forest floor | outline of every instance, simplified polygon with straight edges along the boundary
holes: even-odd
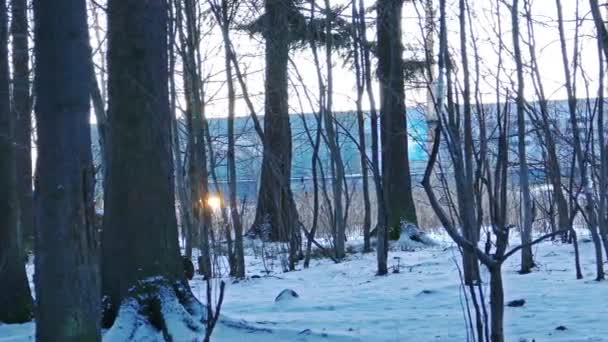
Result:
[[[260,247],[249,248],[246,259],[248,279],[234,283],[228,279],[222,315],[234,324],[219,323],[212,338],[215,341],[468,341],[465,319],[467,303],[461,284],[457,263],[460,259],[459,252],[445,237],[435,236],[441,242],[436,246],[409,251],[395,250],[389,254],[389,265],[394,268],[399,262],[400,272],[381,277],[375,276],[376,254],[351,253],[340,265],[326,259],[312,259],[310,268],[284,273],[279,260],[262,256]],[[505,301],[525,299],[524,307],[505,307],[505,329],[507,341],[608,341],[608,304],[608,282],[594,282],[593,247],[588,238],[583,235],[580,239],[581,261],[585,279],[575,280],[572,245],[549,242],[542,243],[534,247],[537,266],[533,273],[526,275],[517,274],[519,255],[513,256],[504,267]],[[35,323],[18,325],[0,325],[0,341],[33,341]],[[205,302],[205,284],[198,275],[191,283],[194,294]],[[299,293],[299,298],[275,303],[275,298],[283,289],[291,289]],[[235,328],[235,322],[245,323],[254,329]],[[484,285],[486,300],[489,289]],[[484,270],[483,279],[489,279]],[[360,246],[355,240],[351,245]]]

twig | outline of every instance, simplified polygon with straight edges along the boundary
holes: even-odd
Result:
[[[205,334],[204,342],[210,342],[210,337],[219,318],[220,312],[224,297],[225,289],[225,282],[221,280],[220,285],[220,291],[218,300],[214,314],[211,314],[211,303],[207,303],[208,307],[208,311],[209,315],[207,323],[207,328]],[[210,296],[210,291],[208,291],[207,295],[209,300]]]

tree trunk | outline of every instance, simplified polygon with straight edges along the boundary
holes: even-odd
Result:
[[[343,192],[344,180],[344,166],[341,154],[334,116],[332,111],[333,103],[333,82],[332,49],[333,40],[331,30],[331,16],[326,16],[325,30],[326,41],[325,50],[326,54],[327,84],[325,98],[326,102],[325,106],[324,121],[325,130],[327,134],[327,140],[330,153],[332,176],[332,191],[334,206],[333,222],[335,255],[337,259],[341,259],[345,257],[345,242],[346,238],[345,234],[346,224],[344,217]],[[325,9],[328,14],[331,10],[329,0],[325,0]]]
[[[371,147],[372,151],[372,173],[375,187],[377,204],[377,230],[378,234],[377,251],[377,273],[382,276],[388,272],[387,266],[388,248],[387,211],[388,211],[385,200],[383,180],[380,173],[380,169],[379,150],[380,152],[378,133],[379,133],[378,122],[378,114],[376,108],[376,101],[373,93],[370,51],[370,45],[367,39],[366,34],[367,30],[364,1],[359,0],[359,27],[362,41],[361,45],[363,61],[363,75],[365,82],[365,87],[370,104]]]
[[[86,2],[82,0],[57,1],[53,2],[38,0],[34,2],[35,21],[36,93],[37,97],[36,110],[38,145],[36,192],[36,249],[36,338],[40,341],[97,341],[101,340],[100,321],[99,244],[94,219],[93,195],[94,185],[89,117],[90,113],[90,49],[87,25]]]
[[[568,205],[562,188],[561,169],[558,158],[554,136],[554,131],[549,118],[549,111],[539,68],[537,62],[534,37],[534,28],[528,0],[524,0],[524,6],[526,13],[526,21],[528,28],[528,37],[530,44],[528,44],[530,55],[530,61],[536,93],[538,99],[540,111],[540,121],[537,125],[542,128],[542,139],[546,149],[547,157],[546,168],[549,180],[552,186],[552,194],[555,204],[557,212],[557,220],[558,230],[564,230],[571,229],[571,234],[576,235],[572,228]],[[577,279],[583,278],[580,270],[580,265],[578,255],[578,247],[575,241],[575,266],[577,270]]]
[[[192,258],[192,251],[191,234],[193,221],[190,200],[187,193],[185,176],[184,171],[184,159],[182,155],[182,146],[179,126],[179,122],[177,118],[177,97],[175,67],[177,57],[175,51],[177,31],[176,9],[170,6],[169,13],[169,60],[170,107],[172,136],[172,147],[174,163],[176,182],[177,197],[179,201],[179,209],[182,239],[184,243],[185,255],[190,261]],[[187,244],[189,248],[185,248]]]
[[[19,218],[19,211],[18,188],[22,185],[17,178],[16,169],[16,152],[13,144],[19,135],[14,129],[15,120],[11,112],[10,101],[9,82],[7,16],[5,0],[0,0],[0,7],[0,190],[0,280],[0,323],[20,323],[28,321],[32,318],[33,304],[25,268],[25,259],[22,241],[24,236]],[[31,179],[29,189],[31,193]]]
[[[587,151],[583,152],[583,143],[579,130],[576,103],[576,80],[570,72],[570,64],[567,53],[563,14],[561,0],[556,0],[556,5],[558,17],[558,25],[562,60],[566,82],[565,85],[568,97],[569,120],[572,128],[573,136],[573,144],[574,154],[580,174],[582,191],[585,196],[586,203],[583,209],[586,213],[588,227],[590,231],[595,250],[596,262],[596,280],[603,280],[605,277],[604,272],[602,244],[598,230],[597,219],[595,208],[595,197],[593,187],[591,180]],[[575,74],[578,67],[578,60],[576,54],[573,63],[573,68]],[[578,44],[578,30],[575,39],[575,48]]]
[[[491,342],[504,342],[504,331],[503,327],[504,315],[504,294],[501,269],[501,265],[499,264],[489,268],[490,272],[490,300],[491,322]]]
[[[262,235],[267,235],[271,241],[289,241],[293,234],[291,230],[296,229],[297,213],[290,186],[292,151],[292,141],[288,110],[287,69],[289,47],[288,2],[284,0],[265,0],[265,16],[267,21],[265,25],[264,36],[266,42],[265,55],[266,66],[265,71],[265,103],[263,155],[260,184],[256,214],[252,229]]]
[[[103,238],[103,263],[104,327],[111,327],[104,337],[109,340],[125,341],[143,330],[157,329],[160,338],[171,339],[190,340],[198,339],[205,332],[200,318],[205,319],[205,310],[193,296],[184,275],[178,244],[171,149],[171,120],[168,96],[167,19],[166,1],[110,0],[108,4],[108,63],[109,67],[108,162]],[[165,323],[166,315],[171,315],[171,324]]]
[[[532,203],[529,186],[529,176],[526,151],[526,129],[524,107],[525,103],[524,94],[524,83],[523,64],[520,47],[519,26],[519,0],[513,0],[511,11],[512,31],[514,51],[514,55],[517,72],[517,96],[516,100],[517,112],[518,142],[519,176],[520,193],[522,197],[521,208],[521,241],[524,246],[521,251],[521,266],[520,273],[524,274],[530,273],[534,265],[531,242],[532,228]]]
[[[401,223],[406,222],[417,224],[417,219],[412,194],[408,153],[408,141],[406,123],[406,116],[403,67],[403,53],[401,19],[403,0],[379,0],[377,4],[378,48],[378,73],[380,84],[380,109],[382,153],[382,175],[387,213],[390,238],[395,240],[399,238]]]
[[[31,132],[32,126],[29,70],[28,23],[26,0],[11,0],[11,13],[12,57],[13,82],[12,111],[15,119],[14,126],[15,141],[17,146],[16,157],[18,196],[20,215],[21,231],[26,241],[33,241],[34,231],[33,222],[34,218],[33,207],[32,172],[31,139]]]
[[[243,229],[240,214],[238,209],[237,192],[237,176],[235,146],[236,141],[234,124],[235,122],[235,104],[236,100],[231,58],[230,59],[231,50],[228,39],[224,39],[225,61],[226,73],[228,92],[228,151],[227,158],[228,170],[230,209],[231,218],[235,236],[234,254],[235,258],[234,276],[238,278],[245,278],[244,248],[243,243]],[[228,0],[222,0],[222,30],[229,30],[230,22],[228,16]],[[226,31],[223,36],[228,36]]]
[[[456,144],[453,155],[455,181],[458,194],[458,206],[461,212],[460,218],[463,236],[475,245],[479,240],[479,233],[480,229],[479,222],[476,218],[476,211],[474,191],[474,170],[473,159],[474,155],[470,81],[470,75],[467,49],[466,12],[466,0],[459,0],[460,50],[463,73],[463,88],[462,92],[463,102],[463,145],[459,136],[455,138]],[[475,254],[466,248],[463,252],[463,269],[465,285],[470,285],[479,280],[479,263]],[[451,130],[458,132],[460,123],[454,123]],[[452,81],[448,81],[448,88],[451,88]]]
[[[362,180],[362,188],[364,208],[364,214],[363,231],[364,243],[363,252],[371,252],[370,232],[371,228],[371,207],[369,195],[369,187],[368,160],[366,148],[365,127],[365,123],[362,106],[365,84],[364,82],[362,66],[363,66],[362,55],[360,47],[362,43],[360,28],[357,24],[357,20],[361,20],[357,8],[356,1],[352,1],[352,8],[353,42],[353,56],[355,67],[355,71],[357,95],[356,103],[360,160]]]
[[[590,0],[591,10],[597,32],[599,72],[598,99],[598,140],[600,152],[600,177],[599,181],[600,185],[599,196],[598,221],[599,231],[607,258],[608,258],[608,224],[607,220],[608,202],[608,167],[608,147],[605,140],[605,108],[604,104],[605,78],[605,64],[608,57],[608,32],[601,14],[598,2],[597,0]]]
[[[184,5],[185,21],[181,19],[181,10],[178,16],[178,22],[182,44],[182,56],[184,67],[184,84],[187,109],[186,113],[188,124],[188,149],[189,160],[188,177],[190,189],[191,209],[193,213],[193,228],[196,227],[196,231],[190,231],[186,246],[188,252],[194,244],[194,237],[197,236],[201,255],[199,259],[199,272],[208,278],[212,276],[209,235],[212,221],[210,210],[207,203],[208,195],[208,182],[207,153],[205,143],[202,92],[200,69],[200,62],[198,52],[199,40],[198,17],[196,13],[195,2],[191,0],[185,0]],[[186,28],[186,34],[182,31]]]

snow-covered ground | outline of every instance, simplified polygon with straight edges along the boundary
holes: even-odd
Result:
[[[351,254],[343,263],[335,264],[329,260],[313,260],[309,269],[283,273],[276,264],[274,273],[266,274],[261,257],[247,256],[248,279],[237,283],[228,282],[222,314],[233,324],[219,324],[211,340],[216,341],[467,341],[467,331],[464,320],[466,301],[460,284],[457,263],[460,259],[457,249],[446,240],[437,246],[414,251],[393,251],[388,258],[390,266],[400,263],[400,272],[381,277],[375,276],[375,254]],[[516,308],[505,307],[505,328],[507,341],[608,341],[608,282],[595,282],[592,245],[582,236],[580,246],[584,280],[575,280],[572,246],[549,242],[534,246],[538,266],[533,274],[518,275],[518,255],[511,258],[504,267],[505,300],[525,299],[525,306]],[[0,341],[29,341],[33,339],[34,323],[19,325],[0,325]],[[294,289],[300,298],[275,303],[274,298],[284,289]],[[199,277],[191,282],[194,293],[204,301],[205,285]],[[235,328],[235,323],[243,321],[256,330]],[[559,326],[565,326],[566,330],[555,330]]]

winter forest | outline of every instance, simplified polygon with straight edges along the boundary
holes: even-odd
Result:
[[[608,280],[608,101],[608,2],[595,0],[0,0],[0,341],[108,341],[454,341],[459,342],[608,341]]]

